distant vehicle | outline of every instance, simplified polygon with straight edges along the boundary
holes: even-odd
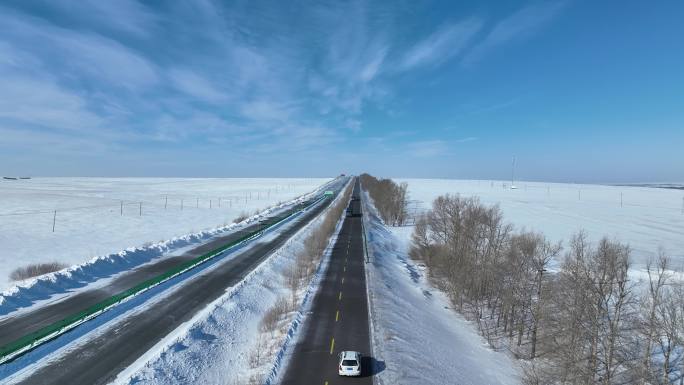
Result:
[[[338,367],[340,376],[360,376],[362,368],[361,367],[361,353],[354,351],[342,351],[339,355],[339,363]]]

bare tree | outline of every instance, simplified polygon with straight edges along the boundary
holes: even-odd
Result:
[[[658,259],[656,262],[649,260],[646,267],[648,278],[648,293],[643,297],[641,302],[643,315],[643,322],[641,326],[645,345],[643,355],[641,371],[639,374],[641,385],[653,381],[653,377],[651,373],[651,368],[653,344],[659,344],[661,341],[660,329],[668,329],[668,325],[663,324],[657,317],[668,316],[666,309],[662,309],[663,305],[663,294],[669,278],[667,273],[669,261],[662,250],[660,250]],[[665,363],[670,359],[666,356]],[[669,355],[669,346],[668,351],[665,355]]]

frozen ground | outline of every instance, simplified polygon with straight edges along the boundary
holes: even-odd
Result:
[[[676,268],[684,268],[684,192],[680,190],[647,187],[565,184],[530,182],[516,182],[517,189],[510,189],[510,182],[493,181],[443,180],[423,179],[396,179],[397,182],[408,182],[410,199],[417,200],[411,206],[419,211],[430,207],[433,199],[445,193],[478,196],[484,204],[499,204],[506,220],[520,228],[542,232],[552,240],[561,240],[566,247],[572,234],[583,228],[594,242],[604,235],[629,244],[633,250],[632,259],[637,269],[643,267],[648,258],[656,254],[661,245],[672,258]]]
[[[519,384],[519,374],[515,362],[506,354],[491,350],[472,324],[465,320],[449,307],[449,302],[444,294],[430,285],[421,269],[408,258],[407,249],[412,227],[394,228],[390,230],[382,225],[377,218],[371,215],[365,223],[368,236],[368,245],[371,263],[367,265],[368,283],[371,297],[374,356],[381,363],[378,369],[377,383],[383,385],[408,385],[412,384],[431,385],[455,384],[464,385],[508,385]]]
[[[243,212],[251,214],[258,210],[312,191],[329,179],[183,179],[161,178],[35,178],[28,180],[0,180],[0,293],[10,286],[9,274],[17,267],[39,262],[57,261],[70,266],[84,263],[94,257],[114,254],[126,249],[143,246],[226,225]],[[56,225],[53,233],[53,218]]]

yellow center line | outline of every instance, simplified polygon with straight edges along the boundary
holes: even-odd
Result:
[[[335,321],[337,322],[339,319],[339,311],[338,309],[336,313],[336,317]]]
[[[340,290],[338,300],[341,300],[342,296],[342,292]]]
[[[331,355],[333,354],[334,346],[334,336],[331,341],[330,354]]]

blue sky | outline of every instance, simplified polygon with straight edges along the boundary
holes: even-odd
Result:
[[[511,157],[516,155],[520,177],[529,180],[594,182],[684,181],[684,3],[680,1],[475,1],[469,2],[395,1],[208,1],[156,2],[80,0],[76,1],[4,1],[0,9],[0,168],[5,175],[86,176],[325,176],[366,171],[383,176],[508,179]]]

